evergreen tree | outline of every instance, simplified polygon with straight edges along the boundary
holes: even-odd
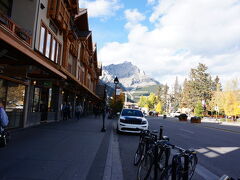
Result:
[[[171,101],[172,105],[173,111],[177,111],[179,107],[181,99],[181,87],[178,82],[178,77],[176,77],[174,85],[174,90],[172,98],[171,97],[172,103]]]
[[[191,90],[189,81],[186,79],[185,78],[183,85],[183,89],[181,95],[180,107],[183,108],[188,108],[193,106],[192,104],[191,106],[190,94],[191,96],[190,92]]]
[[[157,99],[158,103],[160,100],[162,102],[163,88],[163,86],[161,85],[159,85],[157,93]]]
[[[220,82],[220,80],[218,76],[217,75],[213,82],[213,85],[212,90],[215,91],[222,91],[222,86]]]
[[[162,93],[163,91],[162,98],[163,108],[164,112],[167,112],[168,106],[168,95],[169,87],[166,83],[163,87]]]
[[[207,105],[210,99],[211,101],[212,92],[213,82],[209,73],[206,72],[208,68],[207,67],[206,65],[199,63],[198,67],[195,69],[191,69],[190,75],[189,86],[190,86],[189,93],[189,97],[191,100],[189,103],[190,108],[194,108],[197,102],[200,101],[205,101],[205,102]]]

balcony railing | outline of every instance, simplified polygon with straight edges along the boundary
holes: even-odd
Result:
[[[6,29],[12,34],[19,39],[20,39],[25,43],[30,46],[31,46],[32,40],[32,38],[26,31],[16,24],[10,19],[6,16],[0,12],[0,26],[4,27]]]

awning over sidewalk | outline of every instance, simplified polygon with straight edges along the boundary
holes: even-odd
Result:
[[[95,94],[90,90],[83,84],[75,77],[69,72],[64,68],[62,67],[60,67],[60,70],[66,74],[69,78],[71,80],[77,84],[75,85],[79,86],[75,88],[81,88],[92,96],[96,99],[101,100],[101,98]]]
[[[42,66],[46,68],[52,72],[65,79],[68,77],[61,72],[55,68],[47,62],[48,60],[40,55],[36,52],[32,50],[32,49],[28,47],[23,43],[13,36],[12,36],[7,32],[2,31],[2,28],[0,31],[0,40],[2,40],[16,49],[22,53],[26,55],[32,59],[34,61]]]

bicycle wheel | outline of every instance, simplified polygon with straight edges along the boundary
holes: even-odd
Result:
[[[158,165],[159,163],[159,168],[161,169],[165,168],[168,164],[169,155],[170,155],[169,149],[163,149],[158,151],[161,151],[159,153],[160,155]]]
[[[140,180],[153,180],[154,178],[154,169],[153,165],[154,159],[153,155],[150,153],[146,153],[144,157],[140,162],[137,173],[137,179]]]
[[[164,169],[161,174],[160,176],[160,180],[172,180],[172,166],[170,165],[165,168]]]
[[[189,167],[188,172],[189,170],[188,174],[189,180],[191,180],[192,177],[195,171],[196,165],[197,165],[197,161],[198,161],[196,153],[192,154],[189,156]]]
[[[136,167],[139,163],[144,152],[144,144],[142,143],[140,143],[134,157],[134,164]]]
[[[184,169],[183,166],[182,157],[177,155],[176,156],[172,158],[174,159],[173,161],[171,173],[171,179],[178,180],[183,180],[183,173]]]

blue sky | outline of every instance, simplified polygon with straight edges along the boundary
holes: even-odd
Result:
[[[88,8],[89,24],[90,28],[93,32],[93,40],[98,44],[98,60],[103,62],[104,65],[120,63],[126,61],[130,61],[139,67],[152,77],[163,83],[172,84],[177,76],[181,82],[187,77],[191,68],[195,68],[199,63],[203,63],[207,65],[210,73],[214,76],[219,75],[222,83],[235,78],[240,78],[240,0],[132,0],[79,0],[80,8]]]

